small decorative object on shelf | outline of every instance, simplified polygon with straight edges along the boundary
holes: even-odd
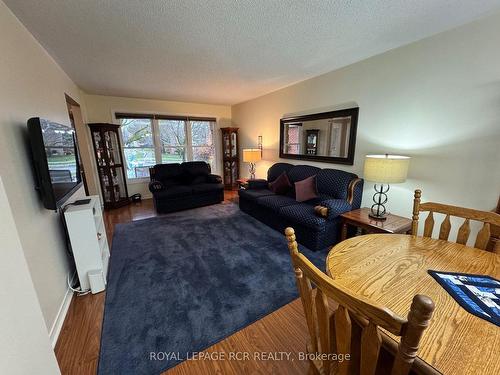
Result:
[[[224,128],[221,128],[222,134],[222,145],[223,167],[223,177],[225,189],[234,189],[238,187],[237,181],[239,177],[239,155],[238,132],[238,128],[228,127]]]
[[[390,187],[389,183],[401,183],[405,181],[407,176],[410,158],[407,156],[392,155],[386,154],[384,155],[367,155],[365,159],[364,170],[364,179],[370,181],[376,182],[374,186],[375,192],[373,199],[374,203],[371,207],[370,217],[379,220],[386,220],[386,209],[384,205],[388,202],[387,193]]]
[[[308,129],[310,130],[306,130],[306,154],[309,155],[317,155],[318,153],[318,147],[319,129]]]
[[[98,172],[105,208],[115,208],[123,206],[129,203],[126,181],[119,134],[119,129],[120,125],[105,123],[92,123],[87,125],[89,125],[91,132]]]
[[[243,149],[243,161],[250,164],[249,167],[250,180],[254,180],[255,178],[255,174],[256,168],[255,170],[256,162],[257,162],[261,160],[261,149]]]

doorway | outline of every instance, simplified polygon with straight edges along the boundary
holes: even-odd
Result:
[[[89,191],[87,182],[86,175],[82,160],[80,149],[80,142],[79,142],[76,130],[77,128],[75,122],[83,123],[83,119],[82,117],[80,105],[73,99],[69,95],[65,94],[65,96],[68,112],[69,118],[72,126],[75,131],[76,145],[78,152],[78,160],[81,176],[83,183],[86,197],[89,195]]]

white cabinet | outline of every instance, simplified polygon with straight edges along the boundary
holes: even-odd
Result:
[[[90,289],[94,294],[105,290],[108,265],[110,254],[106,234],[100,201],[98,196],[89,196],[90,203],[81,205],[69,205],[65,207],[64,214],[67,229],[82,291],[87,291]]]

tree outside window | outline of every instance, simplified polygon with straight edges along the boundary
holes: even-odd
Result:
[[[149,176],[148,168],[158,163],[181,163],[187,161],[205,161],[211,165],[213,171],[216,167],[215,147],[214,134],[215,122],[206,120],[195,120],[191,121],[182,119],[120,118],[124,152],[126,163],[128,179],[144,178]]]

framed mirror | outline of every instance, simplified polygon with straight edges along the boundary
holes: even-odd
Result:
[[[280,120],[280,158],[306,160],[326,162],[353,165],[356,139],[356,135],[359,107],[342,110],[299,116],[284,118]]]

